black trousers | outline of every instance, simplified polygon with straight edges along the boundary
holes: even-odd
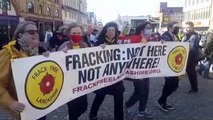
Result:
[[[134,91],[133,93],[127,102],[125,104],[127,108],[128,106],[128,108],[132,106],[138,101],[139,101],[139,111],[145,111],[147,103],[149,92],[149,78],[146,78],[142,80],[134,80]]]
[[[191,90],[199,91],[198,90],[198,85],[197,74],[195,70],[195,68],[197,64],[197,62],[192,60],[188,60],[187,67],[186,66],[186,71],[188,75],[189,80],[191,85]]]
[[[87,109],[88,104],[87,99],[87,95],[83,95],[85,96],[82,96],[67,103],[68,107],[69,116],[69,120],[78,120],[78,117],[84,113]]]
[[[123,120],[123,113],[124,115],[123,110],[123,93],[121,94],[115,94],[117,93],[111,95],[115,96],[114,97],[114,120]],[[99,109],[101,105],[104,100],[106,94],[97,93],[92,104],[92,105],[90,113],[90,115],[88,116],[92,117],[96,117]]]
[[[179,84],[179,80],[178,77],[166,77],[165,80],[165,84],[163,88],[162,94],[158,101],[160,104],[165,104],[167,102],[167,98],[177,89]]]

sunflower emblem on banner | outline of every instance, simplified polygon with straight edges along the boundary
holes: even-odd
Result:
[[[29,72],[26,79],[25,86],[25,93],[29,103],[35,108],[40,109],[45,109],[52,105],[55,101],[59,95],[63,85],[64,78],[64,74],[61,68],[56,62],[52,61],[43,61],[33,66]]]

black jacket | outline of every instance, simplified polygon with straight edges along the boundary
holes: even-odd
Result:
[[[189,54],[188,61],[192,60],[190,61],[196,61],[194,62],[198,61],[198,57],[199,43],[200,40],[198,34],[195,32],[191,33],[193,34],[186,34],[184,37],[183,43],[184,42],[189,42],[189,43],[191,47],[190,52],[189,50]]]

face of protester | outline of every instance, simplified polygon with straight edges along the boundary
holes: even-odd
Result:
[[[38,30],[37,32],[37,27],[36,26],[32,24],[28,24],[25,28],[24,32],[19,34],[20,38],[21,39],[26,42],[26,43],[29,47],[33,49],[37,47],[38,47],[39,39]]]
[[[82,29],[79,27],[75,27],[71,29],[69,34],[70,38],[71,41],[77,44],[81,42],[82,38]]]
[[[116,32],[115,27],[110,27],[107,29],[106,36],[111,40],[113,40],[114,36],[115,38]]]
[[[142,30],[142,34],[146,36],[151,36],[152,32],[152,30],[150,24],[147,24],[144,30],[143,32]]]
[[[175,23],[170,30],[173,34],[177,35],[179,32],[180,27],[179,26],[177,23]]]
[[[184,27],[184,33],[189,34],[193,32],[194,28],[191,26],[187,24],[185,24]]]

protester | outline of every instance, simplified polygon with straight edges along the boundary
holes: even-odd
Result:
[[[64,42],[59,48],[59,49],[57,50],[66,52],[70,49],[76,49],[85,48],[89,46],[85,43],[83,41],[82,31],[82,27],[79,25],[75,23],[71,23],[67,29],[67,33],[66,33],[69,38],[69,41]],[[83,96],[77,98],[67,103],[68,107],[69,116],[69,120],[78,120],[79,116],[81,116],[87,109],[88,102],[87,101],[87,95],[83,95]],[[71,77],[70,79],[72,79]]]
[[[98,30],[96,29],[95,28],[90,36],[90,38],[91,46],[95,46],[95,45],[97,41],[97,36]]]
[[[48,28],[45,34],[45,43],[47,43],[48,44],[50,39],[53,35],[52,30],[51,32],[51,28]]]
[[[93,28],[92,27],[88,27],[83,33],[83,42],[87,44],[89,47],[93,46],[91,41],[90,38],[91,35],[93,31]]]
[[[159,28],[156,28],[155,31],[154,35],[156,35],[154,36],[158,38],[158,42],[159,41],[163,38],[161,38],[161,34],[159,32]]]
[[[23,103],[19,102],[17,98],[15,86],[13,77],[12,76],[12,71],[11,64],[10,60],[13,59],[22,58],[31,56],[35,56],[46,52],[46,51],[38,46],[39,40],[39,36],[37,32],[37,28],[35,23],[26,21],[27,22],[22,22],[18,25],[14,34],[14,38],[15,40],[10,42],[10,43],[3,47],[3,48],[0,52],[0,68],[1,72],[0,77],[0,105],[9,111],[14,117],[18,119],[19,117],[19,113],[25,110],[25,106]],[[46,118],[45,116],[39,119],[40,120],[45,120]]]
[[[99,89],[100,90],[95,91],[96,95],[92,104],[91,110],[89,116],[90,120],[97,120],[97,114],[100,107],[102,103],[103,102],[106,95],[112,95],[114,98],[114,119],[117,120],[123,120],[123,94],[125,90],[124,86],[122,81],[119,82],[107,87]],[[117,40],[118,34],[117,35],[118,29],[118,28],[117,24],[113,22],[108,22],[103,28],[101,32],[98,37],[97,45],[102,45],[102,47],[105,45],[112,45],[117,44]]]
[[[182,41],[184,37],[184,34],[183,29],[179,29],[178,37],[180,41]]]
[[[208,79],[212,79],[209,75],[209,71],[210,67],[213,62],[213,30],[210,29],[208,32],[206,39],[206,45],[205,50],[204,52],[206,56],[206,60],[205,63],[201,64],[199,70],[198,68],[198,72],[201,76],[203,71],[204,73],[203,78]]]
[[[128,36],[136,35],[135,34],[135,30],[134,29],[130,29]]]
[[[173,106],[168,104],[167,102],[167,98],[178,88],[179,80],[178,76],[173,76],[175,77],[165,77],[165,85],[164,85],[162,93],[160,98],[158,99],[157,104],[163,111],[167,112],[174,109],[174,107]],[[167,27],[168,31],[167,30],[164,34],[163,32],[162,39],[165,41],[175,42],[179,42],[180,41],[178,36],[177,36],[179,32],[179,27],[178,22],[172,22],[170,23],[169,23]]]
[[[50,38],[49,43],[49,49],[51,49],[51,51],[57,51],[60,46],[66,41],[68,41],[68,38],[65,33],[66,29],[67,29],[66,26],[60,26],[56,32],[54,34],[53,32],[53,37]]]
[[[0,50],[1,50],[3,46],[7,44],[8,43],[7,39],[8,41],[8,36],[7,35],[4,31],[0,31]]]
[[[194,26],[193,22],[189,21],[185,23],[184,27],[184,31],[186,35],[185,34],[183,42],[189,42],[190,46],[191,50],[190,48],[188,59],[186,70],[186,71],[188,75],[191,86],[191,89],[186,92],[189,93],[197,93],[198,91],[198,84],[197,75],[195,69],[195,68],[197,65],[199,60],[198,57],[199,43],[199,39],[198,35],[194,30]]]
[[[149,118],[151,118],[153,117],[151,113],[146,109],[148,97],[149,95],[149,78],[146,78],[142,79],[133,79],[134,89],[134,91],[132,95],[129,99],[125,104],[125,111],[128,116],[131,113],[130,108],[131,107],[138,101],[139,101],[138,116]],[[136,30],[135,37],[134,35],[131,39],[131,43],[145,43],[149,41],[150,41],[152,32],[151,28],[151,24],[148,22],[144,22],[146,23],[142,24],[136,28]]]

